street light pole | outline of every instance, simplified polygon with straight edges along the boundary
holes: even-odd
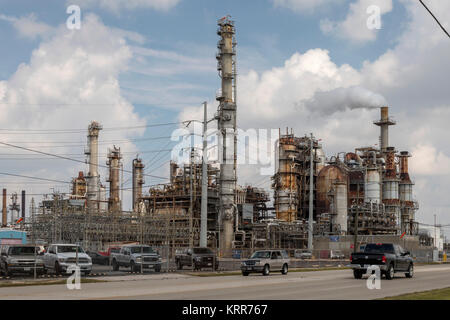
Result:
[[[313,189],[314,179],[313,172],[314,174],[313,161],[313,135],[311,132],[310,139],[310,173],[309,171],[310,176],[309,187],[309,210],[308,231],[308,250],[311,252],[313,249]]]
[[[203,102],[204,108],[203,131],[203,144],[202,167],[202,173],[201,210],[200,243],[200,247],[207,247],[207,220],[208,192],[208,188],[207,181],[208,177],[207,172],[207,138],[206,134],[207,128],[207,102]]]

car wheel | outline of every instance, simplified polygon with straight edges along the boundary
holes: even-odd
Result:
[[[243,270],[242,275],[244,276],[248,276],[249,274],[249,272],[244,272]]]
[[[9,277],[10,276],[10,272],[9,271],[6,262],[4,268],[4,273],[5,277]]]
[[[286,264],[284,264],[281,271],[282,274],[285,275],[288,273],[288,265]]]
[[[178,270],[182,270],[183,266],[184,265],[182,265],[180,260],[178,260],[177,263],[177,268]]]
[[[113,271],[117,271],[119,270],[119,266],[116,260],[113,260],[112,263]]]
[[[130,267],[131,272],[135,272],[136,270],[135,264],[133,260],[132,262],[131,260]]]
[[[360,270],[353,270],[354,278],[357,279],[361,279],[363,274],[364,273]]]
[[[60,275],[61,273],[60,267],[58,262],[55,262],[55,269],[54,267],[55,273],[56,275]]]
[[[160,271],[161,273],[161,266],[160,265],[155,267],[155,272],[159,273]]]
[[[387,280],[392,280],[394,276],[394,269],[392,265],[391,263],[386,271],[386,274],[385,275]]]
[[[412,278],[414,274],[414,268],[413,264],[410,264],[408,270],[407,274],[406,272],[405,275],[408,278]]]
[[[270,268],[268,264],[267,263],[264,267],[262,274],[265,276],[268,276],[270,273]]]

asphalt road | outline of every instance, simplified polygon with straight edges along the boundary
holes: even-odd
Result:
[[[0,288],[0,300],[11,299],[195,299],[203,300],[214,299],[238,300],[256,299],[371,299],[439,288],[450,287],[450,266],[446,265],[416,266],[414,278],[410,279],[405,278],[404,274],[397,274],[393,280],[381,279],[381,289],[368,290],[366,286],[366,279],[354,280],[351,270],[304,272],[290,272],[286,277],[276,272],[267,277],[257,274],[246,277],[238,276],[200,277],[183,274],[162,274],[132,275],[116,277],[104,277],[111,282],[82,284],[81,290],[68,290],[65,285],[55,285]]]

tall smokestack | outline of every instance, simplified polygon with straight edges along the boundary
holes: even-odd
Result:
[[[141,159],[137,158],[133,160],[132,185],[133,189],[132,191],[133,211],[137,212],[139,208],[138,207],[139,201],[142,196],[142,189],[144,182],[144,178],[143,174],[144,164],[143,164]]]
[[[389,118],[389,107],[385,106],[380,108],[381,112],[381,119],[373,123],[376,125],[380,127],[380,150],[382,153],[386,153],[389,146],[389,126],[394,125],[397,123],[393,120]]]
[[[108,159],[107,164],[109,168],[109,176],[107,181],[110,183],[110,188],[109,193],[110,191],[109,204],[109,211],[115,213],[121,211],[120,190],[119,184],[120,180],[120,169],[121,163],[120,161],[122,157],[120,152],[120,148],[116,148],[114,145],[113,149],[108,149]]]
[[[2,216],[2,223],[3,227],[6,227],[7,225],[7,189],[3,189],[3,199]]]
[[[88,174],[86,178],[87,182],[87,190],[86,194],[88,211],[90,213],[98,208],[98,202],[99,198],[100,186],[98,170],[98,143],[99,131],[102,130],[102,126],[98,122],[92,121],[88,128],[88,147],[85,153],[88,157],[89,170]]]
[[[223,255],[227,256],[231,255],[232,242],[234,238],[234,226],[233,222],[236,208],[235,204],[236,182],[236,151],[237,147],[236,134],[236,86],[235,79],[236,75],[235,46],[236,46],[234,21],[230,20],[228,15],[218,21],[218,34],[221,38],[218,44],[219,53],[217,54],[218,66],[218,70],[222,80],[221,89],[221,94],[216,97],[219,102],[218,128],[221,135],[219,138],[219,143],[222,147],[220,159],[220,218],[222,231],[220,234],[220,247]]]
[[[22,204],[21,205],[21,214],[22,212],[21,216],[23,220],[22,222],[24,225],[25,221],[25,214],[26,216],[25,207],[26,200],[25,195],[25,190],[22,190],[21,199]]]

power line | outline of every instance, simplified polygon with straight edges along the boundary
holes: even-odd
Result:
[[[80,141],[50,141],[52,142],[46,141],[45,142],[39,141],[9,141],[10,143],[17,144],[29,144],[29,143],[33,144],[56,145],[61,144],[66,145],[71,147],[74,146],[86,146],[86,143],[84,143]],[[161,136],[159,137],[144,138],[128,139],[123,139],[103,140],[99,140],[98,144],[100,145],[104,144],[117,143],[123,143],[143,141],[161,140],[165,139],[169,139],[172,137],[170,136]]]
[[[447,36],[450,38],[450,34],[447,31],[435,16],[424,3],[422,0],[419,0],[420,2],[430,14],[438,24]]]
[[[19,174],[8,173],[4,172],[0,172],[0,175],[3,175],[16,177],[34,180],[44,181],[58,183],[68,184],[72,184],[72,182],[65,181],[53,179],[44,178],[40,177],[23,175]],[[127,191],[128,190],[132,190],[133,187],[128,187],[126,188],[118,188],[116,189],[120,191],[123,190]],[[153,185],[144,185],[143,188],[152,187],[160,185],[161,184],[157,184]],[[43,193],[41,194],[27,194],[30,195],[46,195],[50,193]],[[104,191],[109,191],[112,189],[106,188],[105,187]],[[26,183],[30,183],[28,182],[23,182]],[[16,183],[19,184],[21,183]]]
[[[68,184],[71,184],[71,182],[64,181],[51,179],[45,178],[36,177],[23,175],[15,174],[10,173],[0,172],[0,175],[4,175],[18,177],[30,179],[35,180],[39,180],[53,182]]]
[[[86,128],[82,129],[0,129],[1,134],[51,134],[72,133],[77,133],[77,134],[81,133],[86,132]],[[138,126],[118,127],[108,127],[101,129],[104,131],[112,131],[125,130],[145,128],[149,128],[165,126],[181,124],[192,122],[199,122],[196,120],[188,120],[184,121],[172,122],[165,123],[151,124]],[[10,131],[8,132],[2,132],[4,131]]]
[[[93,164],[86,161],[84,161],[80,160],[63,156],[58,156],[58,155],[40,151],[27,148],[3,142],[0,142],[0,144],[14,148],[16,148],[24,150],[41,154],[49,156],[55,157],[66,160],[85,164]],[[159,179],[167,180],[169,178],[156,176],[154,175],[144,174],[142,175],[147,176]],[[109,169],[109,167],[105,165],[103,165],[97,164],[96,166]],[[128,173],[132,174],[132,171],[122,169],[122,171]]]

